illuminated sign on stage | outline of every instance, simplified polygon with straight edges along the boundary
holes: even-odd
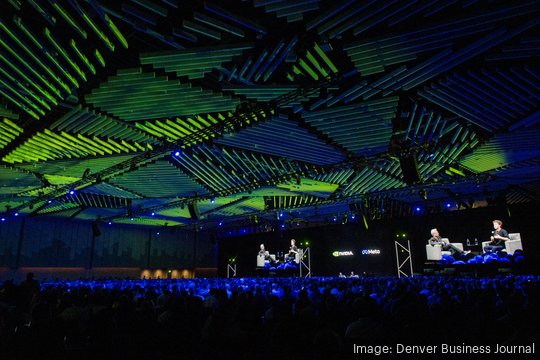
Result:
[[[363,255],[379,255],[381,254],[381,250],[379,249],[363,249],[361,253]]]
[[[335,257],[346,256],[352,256],[354,255],[352,251],[335,251],[331,254]]]

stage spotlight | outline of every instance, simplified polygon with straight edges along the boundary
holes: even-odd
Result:
[[[223,225],[223,221],[220,221],[218,225],[218,226],[222,226]]]
[[[157,235],[159,236],[160,234],[159,230],[156,234]]]
[[[352,220],[356,219],[355,218],[355,214],[352,214],[351,217]]]
[[[48,205],[49,204],[53,202],[50,200],[47,201]]]
[[[179,157],[181,153],[180,152],[180,151],[175,151],[174,154],[174,156],[178,157],[178,155]]]
[[[211,197],[213,198],[210,198],[210,203],[213,204],[215,203],[215,198]]]
[[[131,221],[134,221],[134,218],[130,218]]]
[[[14,216],[19,216],[19,213],[15,213]]]
[[[280,212],[279,215],[280,219],[281,218],[284,216],[283,212]]]
[[[449,202],[448,201],[445,205],[446,208],[451,208],[452,206],[453,205]]]
[[[155,212],[153,212],[152,211],[151,216],[154,216],[155,214]]]
[[[418,206],[415,208],[415,210],[417,213],[421,212],[422,208]]]
[[[333,218],[334,223],[335,222],[337,221],[337,217],[335,215]]]
[[[1,218],[1,220],[3,223],[6,219],[5,218]]]
[[[69,193],[71,195],[72,195],[76,192],[74,190],[70,190]]]
[[[281,224],[281,228],[285,228],[285,224]]]
[[[108,225],[112,225],[112,221],[111,223],[109,220]]]

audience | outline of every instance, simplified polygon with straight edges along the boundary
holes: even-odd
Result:
[[[408,278],[382,277],[331,278],[327,277],[299,278],[216,278],[153,280],[112,280],[46,281],[39,284],[31,275],[19,285],[7,280],[0,288],[0,359],[9,359],[253,359],[353,359],[352,344],[374,345],[403,343],[412,345],[450,343],[488,344],[497,342],[503,344],[524,344],[540,337],[538,325],[540,318],[540,277],[529,275],[481,278],[418,276]]]

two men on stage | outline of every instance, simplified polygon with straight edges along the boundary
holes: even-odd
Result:
[[[492,232],[489,245],[485,246],[483,249],[485,253],[491,253],[496,252],[505,248],[505,242],[510,240],[508,232],[502,228],[502,224],[503,224],[501,220],[493,220],[493,226],[494,230]],[[430,231],[432,236],[429,240],[429,244],[433,246],[437,245],[441,245],[442,250],[449,251],[454,255],[460,255],[462,254],[467,255],[471,251],[462,251],[453,245],[449,243],[448,239],[443,238],[442,239],[436,227]]]
[[[287,254],[285,254],[284,258],[285,262],[290,261],[295,261],[296,257],[296,256],[299,252],[299,250],[297,246],[296,247],[296,242],[295,238],[290,240],[290,245],[289,250]],[[274,260],[270,255],[269,251],[265,249],[265,245],[264,244],[260,244],[260,249],[258,253],[259,256],[264,257],[264,260],[269,261],[271,264],[275,262],[279,262],[279,260]]]

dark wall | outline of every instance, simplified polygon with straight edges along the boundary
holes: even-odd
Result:
[[[540,261],[540,239],[538,228],[540,218],[537,204],[526,204],[507,207],[491,207],[457,211],[449,211],[445,213],[416,216],[402,219],[371,221],[367,230],[359,222],[342,225],[330,225],[305,229],[289,230],[219,239],[219,262],[220,274],[224,276],[228,257],[237,257],[238,275],[243,276],[254,273],[258,248],[260,243],[264,243],[270,252],[287,251],[290,239],[295,238],[298,243],[309,241],[312,255],[312,270],[315,275],[335,275],[341,272],[348,274],[351,270],[360,273],[365,272],[377,274],[397,274],[394,243],[397,234],[406,234],[405,242],[409,239],[411,246],[414,272],[421,272],[426,258],[425,247],[432,228],[438,228],[443,237],[447,237],[453,242],[462,242],[465,246],[467,237],[473,242],[476,237],[479,243],[488,240],[492,229],[492,220],[499,219],[503,221],[503,227],[510,232],[520,232],[529,270],[534,272],[538,272]],[[334,250],[352,250],[355,256],[335,258],[331,255]],[[380,249],[382,254],[369,256],[360,254],[362,249]]]
[[[311,255],[312,271],[314,275],[337,275],[340,271],[348,275],[352,270],[356,273],[368,272],[374,274],[389,274],[392,270],[392,254],[393,248],[388,240],[392,235],[383,223],[377,224],[377,230],[365,230],[360,223],[349,223],[344,225],[336,225],[279,231],[247,236],[220,239],[219,243],[220,255],[220,269],[226,269],[227,260],[232,257],[236,257],[238,274],[242,276],[255,273],[256,257],[260,244],[264,243],[270,253],[287,252],[292,238],[296,239],[298,246],[302,248],[307,247],[301,244],[308,242]],[[333,256],[334,251],[352,251],[353,256]],[[379,250],[381,254],[373,255],[362,254],[362,250]]]
[[[96,237],[91,257],[92,239],[92,223],[88,222],[62,220],[51,218],[12,218],[0,223],[0,267],[89,267],[92,260],[92,267],[105,267],[184,268],[216,266],[213,254],[214,247],[208,234],[201,234],[177,228],[160,229],[116,224],[111,225],[99,224],[100,236]]]

